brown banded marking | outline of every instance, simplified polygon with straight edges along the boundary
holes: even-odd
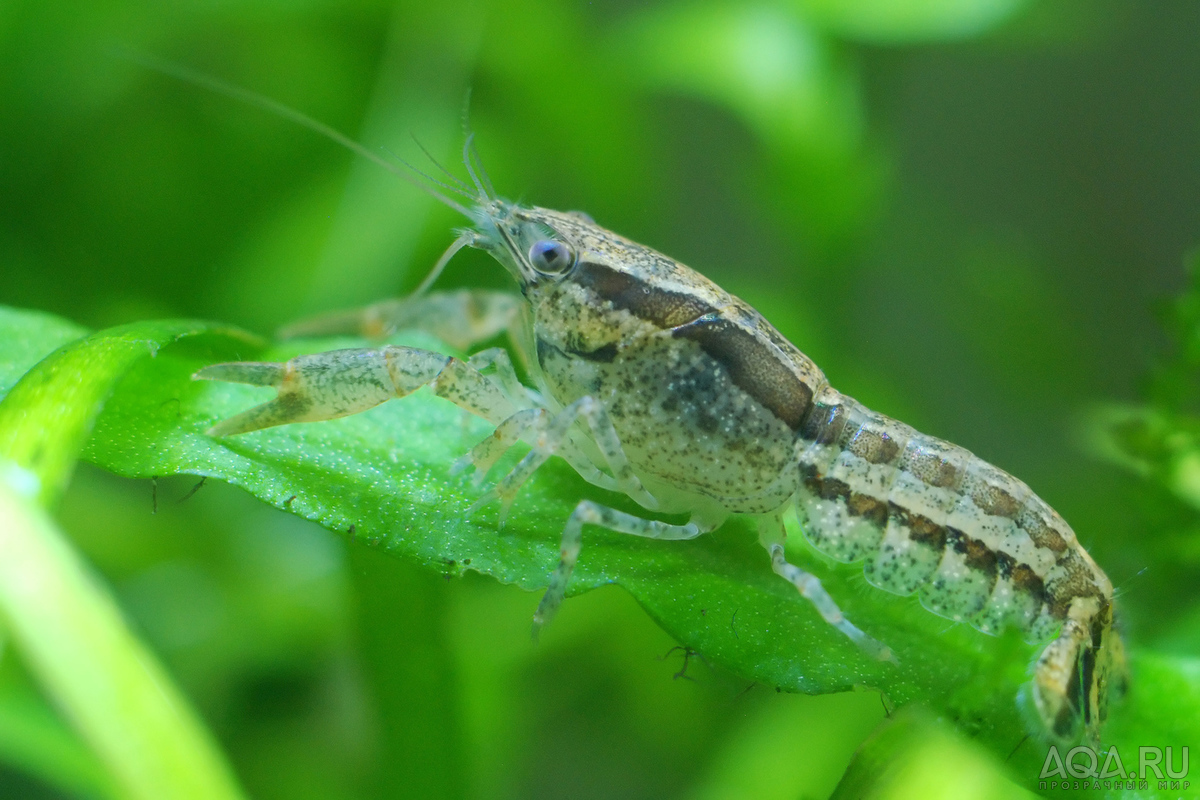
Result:
[[[1016,518],[1017,524],[1025,531],[1036,546],[1047,549],[1057,554],[1065,552],[1069,544],[1074,542],[1074,534],[1064,534],[1063,529],[1070,530],[1059,516],[1040,500],[1028,502]]]
[[[779,379],[767,369],[738,374],[738,346],[743,340],[760,349],[765,339],[786,355],[792,346],[772,329],[762,328],[752,309],[737,308],[742,314],[711,310],[679,326],[675,336],[696,341],[735,378],[735,384],[799,433],[802,488],[797,500],[809,539],[822,551],[844,562],[868,558],[867,575],[883,588],[905,594],[919,590],[923,604],[940,614],[968,622],[991,634],[1013,624],[1033,638],[1044,638],[1061,622],[1072,601],[1099,590],[1085,564],[1057,566],[1063,554],[1077,548],[1069,528],[1023,484],[962,450],[871,412],[819,383],[803,383],[805,412],[797,415],[770,393],[797,379],[794,373]],[[666,292],[664,301],[632,280],[606,277],[604,283],[594,281],[616,306],[661,323],[681,307],[680,293]],[[713,306],[694,298],[689,313]]]
[[[1101,587],[1097,582],[1094,570],[1086,561],[1081,549],[1075,548],[1063,552],[1055,566],[1045,578],[1045,592],[1051,616],[1058,620],[1066,619],[1073,603],[1092,598],[1099,603],[1108,601]]]
[[[952,494],[956,491],[965,473],[965,464],[953,461],[954,452],[948,449],[944,450],[937,445],[931,448],[926,442],[924,446],[908,454],[907,462],[901,466],[927,486],[948,489]]]
[[[955,535],[951,545],[963,555],[965,565],[969,568],[991,576],[994,581],[998,573],[998,553],[990,548],[980,540],[972,538],[954,528],[947,529]]]
[[[811,463],[804,464],[800,507],[808,506],[807,523],[836,526],[809,536],[817,547],[835,557],[854,555],[840,539],[862,539],[860,529],[850,536],[852,517],[879,529],[879,499],[863,492],[887,483],[870,473],[881,462],[906,475],[891,483],[886,527],[874,553],[868,555],[865,571],[870,582],[901,595],[919,591],[922,603],[933,611],[994,634],[1011,625],[1023,630],[1030,641],[1046,640],[1065,621],[1069,624],[1045,653],[1051,657],[1040,670],[1039,713],[1051,721],[1056,735],[1067,737],[1081,717],[1089,732],[1106,716],[1107,700],[1097,682],[1121,667],[1110,658],[1098,674],[1097,653],[1105,636],[1115,641],[1110,624],[1102,621],[1112,590],[1061,518],[1016,479],[959,449],[916,434],[900,458],[886,443],[906,435],[861,423],[864,411],[854,403],[821,403],[805,431],[812,439],[801,452],[831,467],[825,475]],[[1089,642],[1075,642],[1074,619],[1092,621]],[[811,513],[812,505],[836,503],[845,519]],[[845,467],[857,458],[857,471]]]
[[[1045,584],[1041,577],[1027,564],[1019,563],[1012,568],[1010,579],[1016,589],[1032,597],[1040,609],[1045,603]]]
[[[981,607],[970,619],[972,626],[989,633],[997,633],[1004,628],[1014,625],[1028,634],[1032,622],[1041,613],[1044,605],[1040,593],[1030,594],[1025,584],[1018,585],[1013,582],[1013,569],[1021,565],[1027,567],[1041,565],[1027,536],[1017,527],[1012,518],[1022,499],[1028,495],[1028,490],[1005,473],[971,456],[966,470],[958,486],[959,499],[947,518],[947,525],[970,534],[970,538],[995,555],[996,567],[990,590]],[[973,559],[969,552],[966,557],[967,565],[988,570],[987,564]]]
[[[1032,574],[1027,565],[1021,564],[1010,554],[1001,550],[996,552],[996,577],[992,593],[983,609],[970,621],[973,626],[986,633],[997,634],[1010,626],[1026,632],[1044,604],[1041,588],[1021,582],[1018,578],[1026,573]]]
[[[978,614],[993,597],[995,587],[1000,578],[1001,554],[984,542],[950,526],[942,525],[893,501],[889,504],[871,495],[856,491],[844,480],[820,475],[811,466],[803,469],[803,482],[812,499],[806,505],[807,531],[817,548],[842,561],[854,561],[875,553],[886,526],[891,527],[893,550],[897,539],[904,538],[908,559],[903,565],[892,564],[891,570],[868,570],[874,582],[887,589],[906,594],[921,587],[923,602],[938,614],[961,620]],[[1005,554],[1005,577],[1011,573],[1011,557]],[[845,516],[844,520],[836,520],[830,506],[834,506]],[[994,620],[989,628],[999,625]]]
[[[882,533],[881,520],[886,517],[886,507],[869,495],[852,491],[847,483],[836,478],[822,477],[810,467],[802,467],[802,480],[808,494],[807,502],[802,500],[798,508],[806,535],[818,549],[836,560],[849,563],[859,560],[875,549]]]
[[[869,429],[864,426],[859,429],[851,439],[847,446],[848,451],[870,464],[879,465],[889,465],[894,461],[901,451],[901,444],[887,431],[877,431]]]
[[[867,558],[867,579],[882,588],[905,595],[919,590],[923,604],[937,613],[994,633],[1011,624],[1040,639],[1064,617],[1071,601],[1099,591],[1082,559],[1059,564],[1058,554],[1044,545],[1067,541],[1050,526],[1048,509],[1021,483],[959,448],[918,434],[847,399],[834,403],[825,398],[815,406],[801,433],[810,440],[802,450],[800,506],[810,540],[823,552],[844,562]],[[1036,540],[1016,524],[1017,518],[1036,528]],[[1046,576],[1058,578],[1048,591]]]
[[[900,443],[907,435],[901,426],[846,399],[831,404],[828,396],[814,406],[800,433],[802,439],[810,437],[799,457],[804,487],[798,498],[797,507],[807,523],[806,530],[813,543],[824,552],[841,561],[857,561],[878,549],[888,517],[887,494],[894,472],[887,463],[900,451]]]
[[[775,570],[812,602],[823,618],[868,651],[884,657],[887,650],[846,620],[816,578],[785,561],[782,513],[794,502],[815,545],[842,561],[864,560],[870,582],[900,595],[919,591],[926,607],[992,632],[1014,623],[1037,639],[1062,631],[1043,651],[1035,671],[1034,692],[1038,713],[1046,727],[1064,736],[1081,713],[1092,738],[1105,709],[1104,680],[1120,664],[1121,644],[1112,629],[1110,585],[1061,518],[1018,481],[960,449],[870,411],[830,388],[820,370],[756,311],[681,263],[596,225],[587,215],[521,206],[497,198],[466,161],[478,196],[465,184],[448,188],[466,197],[470,208],[431,192],[472,221],[434,271],[464,245],[489,251],[517,281],[526,314],[505,316],[503,327],[528,326],[517,339],[537,346],[529,368],[542,393],[503,391],[471,366],[413,348],[368,353],[371,369],[397,367],[404,394],[424,381],[448,399],[508,430],[539,425],[539,444],[502,482],[509,497],[542,460],[557,451],[593,484],[623,492],[649,509],[688,511],[693,520],[684,526],[642,519],[583,500],[569,519],[562,541],[562,558],[535,619],[543,622],[564,596],[585,523],[647,538],[689,539],[735,512],[766,515],[759,534]],[[253,410],[213,430],[216,434],[344,414],[388,395],[360,370],[327,353],[312,359],[309,391]],[[226,365],[198,377],[261,380],[255,365]],[[587,408],[589,447],[577,451],[570,436],[574,417]]]
[[[947,532],[945,527],[936,523],[927,517],[910,511],[894,501],[888,501],[891,512],[889,517],[907,530],[910,540],[940,552],[946,547]]]
[[[1014,519],[1021,507],[1021,502],[1006,490],[989,481],[979,481],[969,495],[972,502],[985,514],[1010,519]]]
[[[969,621],[982,611],[992,594],[997,577],[995,553],[980,541],[955,528],[947,526],[944,530],[946,543],[939,566],[930,580],[920,591],[921,601],[926,607],[942,616],[959,621]]]
[[[859,517],[873,524],[882,531],[887,522],[889,511],[887,503],[868,495],[856,492],[850,492],[846,501],[848,509],[851,515]]]

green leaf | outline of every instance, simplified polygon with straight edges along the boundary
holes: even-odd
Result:
[[[590,487],[556,458],[538,472],[519,496],[505,529],[497,531],[494,506],[468,519],[464,511],[480,493],[467,475],[450,476],[449,465],[490,429],[424,390],[362,414],[328,422],[285,426],[218,440],[203,433],[211,424],[270,397],[270,389],[190,380],[200,366],[230,358],[228,341],[198,340],[178,344],[135,364],[119,385],[97,422],[83,457],[122,475],[139,478],[178,473],[212,476],[240,486],[274,506],[317,521],[329,529],[449,576],[473,570],[532,591],[544,588],[557,559],[561,528],[574,505],[584,496],[636,512],[630,501]],[[993,638],[925,612],[915,598],[900,598],[868,587],[858,565],[836,565],[804,546],[799,530],[793,529],[791,558],[817,574],[851,619],[895,651],[900,664],[874,662],[823,621],[792,587],[774,575],[748,521],[739,519],[692,543],[652,542],[590,528],[571,588],[572,595],[612,582],[625,588],[669,634],[713,660],[760,684],[816,694],[868,687],[884,692],[888,705],[923,704],[942,714],[1001,758],[1017,747],[1009,766],[1033,782],[1045,754],[1030,744],[1018,749],[1026,733],[1015,699],[1037,650],[1013,632]],[[1121,715],[1138,720],[1142,735],[1164,719],[1162,731],[1196,733],[1194,721],[1180,716],[1161,697],[1137,692],[1114,712],[1113,736],[1122,737]],[[303,341],[263,351],[243,348],[237,357],[281,361],[299,353],[367,344],[357,339]],[[413,346],[440,349],[430,338],[410,333],[395,340]],[[569,601],[556,625],[571,625]]]
[[[0,362],[0,401],[4,398],[15,383],[39,361],[60,346],[86,334],[87,330],[73,323],[50,314],[33,311],[21,310],[0,306]]]
[[[1193,509],[1200,508],[1200,420],[1190,415],[1157,407],[1108,405],[1095,409],[1085,427],[1086,442],[1097,455],[1165,488]],[[1194,534],[1189,530],[1186,535],[1195,540]]]
[[[24,375],[0,403],[0,455],[14,462],[30,482],[21,489],[37,497],[44,506],[53,502],[65,486],[78,453],[113,386],[133,364],[142,359],[155,356],[162,347],[190,336],[213,335],[250,342],[248,335],[194,321],[133,323],[69,342]],[[28,335],[30,340],[49,325],[45,319],[35,314],[29,321],[36,328]],[[10,330],[17,330],[16,319],[9,317]],[[27,344],[23,353],[29,354],[34,348]]]
[[[957,735],[952,729],[922,713],[901,713],[881,726],[860,748],[830,800],[907,800],[912,797],[927,800],[955,800],[966,797],[988,800],[1022,800],[1035,796],[1016,785],[1003,771],[1001,764],[977,746]]]
[[[924,712],[906,710],[884,724],[862,745],[830,800],[898,800],[910,798],[1024,798],[1033,796],[1019,787],[1038,788],[1050,754],[1049,747],[1032,740],[1020,743],[1013,754],[988,753]],[[1192,746],[1197,740],[1196,720],[1200,717],[1200,663],[1199,659],[1144,653],[1133,659],[1137,703],[1128,703],[1109,731],[1112,745],[1107,752],[1097,752],[1097,776],[1117,764],[1111,751],[1116,750],[1126,778],[1140,778],[1139,746],[1172,747],[1174,767],[1180,766],[1180,747]],[[1040,789],[1045,797],[1174,798],[1196,796],[1194,777],[1189,792],[1181,794],[1180,788],[1159,787],[1157,776],[1149,772],[1145,788],[1086,787],[1081,795],[1080,781],[1069,775],[1068,786]],[[1070,759],[1068,747],[1059,747],[1059,756],[1065,763]],[[1087,767],[1087,755],[1079,755],[1073,762]]]
[[[238,798],[241,794],[222,757],[154,657],[125,626],[117,606],[36,501],[51,503],[64,488],[80,449],[102,404],[130,366],[157,354],[159,348],[187,337],[211,337],[229,344],[248,339],[200,322],[136,323],[69,342],[35,364],[0,402],[0,606],[0,619],[29,668],[106,765],[123,794],[137,798]],[[9,312],[4,317],[9,332],[22,332],[3,348],[14,364],[28,363],[58,342],[78,333],[41,315]],[[47,735],[41,741],[25,739],[30,749],[18,759],[34,765],[53,758],[61,743]],[[27,714],[9,719],[29,721]]]
[[[286,426],[220,440],[203,434],[212,423],[270,397],[271,391],[238,385],[191,381],[191,374],[211,360],[203,353],[177,348],[138,365],[106,408],[84,456],[122,475],[141,478],[178,472],[212,476],[239,485],[271,504],[317,521],[330,529],[445,574],[478,571],[529,590],[542,590],[557,560],[561,527],[578,499],[589,497],[635,511],[628,501],[592,488],[556,459],[538,472],[521,494],[504,529],[497,532],[495,507],[468,519],[464,511],[479,494],[467,475],[450,476],[449,465],[490,429],[425,391],[344,420]],[[630,591],[658,623],[679,641],[752,680],[791,691],[821,693],[847,690],[857,685],[880,689],[894,705],[917,701],[933,707],[1004,755],[1025,735],[1015,699],[1036,651],[1013,632],[993,638],[925,612],[915,598],[899,598],[868,587],[858,566],[835,565],[797,544],[792,556],[817,573],[851,618],[898,653],[899,665],[872,661],[825,623],[791,587],[772,573],[747,521],[735,520],[713,535],[684,543],[650,542],[590,528],[571,588],[572,594],[613,582]],[[365,344],[357,340],[307,341],[262,352],[261,359],[282,360],[298,353]],[[396,339],[411,346],[438,348],[435,341],[413,334]],[[571,624],[568,602],[559,625]]]
[[[557,559],[561,528],[579,498],[590,497],[636,511],[626,500],[589,487],[564,464],[553,460],[523,490],[504,531],[496,530],[496,508],[487,508],[471,520],[463,513],[479,494],[468,475],[450,476],[449,465],[491,429],[426,391],[353,417],[321,423],[286,426],[218,440],[203,433],[213,423],[272,395],[270,390],[189,380],[210,359],[177,350],[138,365],[106,408],[84,457],[123,475],[142,478],[179,472],[217,477],[243,487],[268,502],[448,575],[472,569],[533,591],[544,588]],[[813,693],[846,690],[859,683],[883,688],[896,703],[961,686],[963,710],[989,706],[1015,726],[1012,699],[1033,650],[1014,636],[988,638],[920,611],[915,599],[899,601],[868,588],[859,568],[816,564],[847,612],[872,628],[900,655],[901,667],[872,661],[819,618],[791,586],[774,575],[748,524],[737,520],[716,535],[681,544],[656,543],[590,530],[572,585],[573,593],[608,583],[624,585],[674,636],[769,685]],[[324,340],[263,352],[263,360],[283,360],[299,352],[367,344],[357,340]],[[438,348],[430,338],[411,334],[397,340],[411,346]],[[985,694],[967,699],[965,689],[973,686]]]
[[[0,759],[71,795],[89,798],[113,798],[118,796],[108,774],[101,763],[20,673],[13,658],[0,662]]]
[[[154,657],[128,630],[114,601],[98,583],[45,512],[0,479],[0,617],[31,670],[106,765],[124,796],[146,800],[169,798],[233,800],[242,796],[222,757]],[[54,740],[45,740],[39,756],[50,759]]]

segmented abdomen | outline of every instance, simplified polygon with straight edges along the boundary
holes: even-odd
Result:
[[[843,562],[865,560],[866,579],[880,588],[903,596],[919,591],[922,603],[934,612],[993,634],[1011,624],[1025,631],[1031,641],[1047,638],[1077,605],[1077,615],[1109,604],[1112,584],[1082,548],[1067,523],[1021,481],[954,445],[918,432],[826,387],[818,395],[799,433],[798,455],[802,484],[797,503],[805,533],[819,550]]]

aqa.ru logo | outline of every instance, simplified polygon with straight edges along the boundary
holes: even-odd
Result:
[[[1179,770],[1174,769],[1175,761],[1174,747],[1139,746],[1137,769],[1132,771],[1126,769],[1116,745],[1103,753],[1103,758],[1089,746],[1074,747],[1061,756],[1056,746],[1051,745],[1040,775],[1039,789],[1150,789],[1152,780],[1158,790],[1187,790],[1192,783],[1188,780],[1189,762],[1189,747],[1180,748]]]

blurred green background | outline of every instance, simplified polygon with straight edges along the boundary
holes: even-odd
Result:
[[[217,2],[61,4],[8,0],[0,9],[0,303],[48,310],[94,328],[151,317],[210,317],[264,333],[313,311],[365,303],[411,290],[450,240],[456,217],[403,182],[299,127],[135,65],[122,51],[168,58],[279,99],[364,141],[420,162],[413,136],[448,164],[457,164],[465,99],[482,158],[501,194],[546,206],[585,210],[602,224],[681,259],[753,304],[821,365],[835,385],[873,407],[968,448],[1022,478],[1066,517],[1118,587],[1131,639],[1196,654],[1200,547],[1162,555],[1160,531],[1195,530],[1183,503],[1103,463],[1082,444],[1081,419],[1098,402],[1135,400],[1170,346],[1154,311],[1185,286],[1184,257],[1200,240],[1200,6],[1186,0],[1140,3],[1129,0],[795,0],[772,3],[490,2]],[[194,481],[175,478],[150,486],[81,468],[58,517],[115,591],[134,628],[155,648],[223,745],[249,794],[258,798],[472,797],[825,798],[857,747],[886,714],[873,693],[811,698],[770,693],[692,659],[683,680],[673,642],[615,588],[573,599],[536,649],[526,633],[536,597],[477,576],[448,581],[344,540],[212,482],[181,503]],[[7,746],[0,797],[86,797],[88,758],[49,715],[44,749]],[[504,273],[479,253],[457,256],[440,285],[506,285]],[[2,658],[0,672],[9,696],[38,702],[18,658]]]

